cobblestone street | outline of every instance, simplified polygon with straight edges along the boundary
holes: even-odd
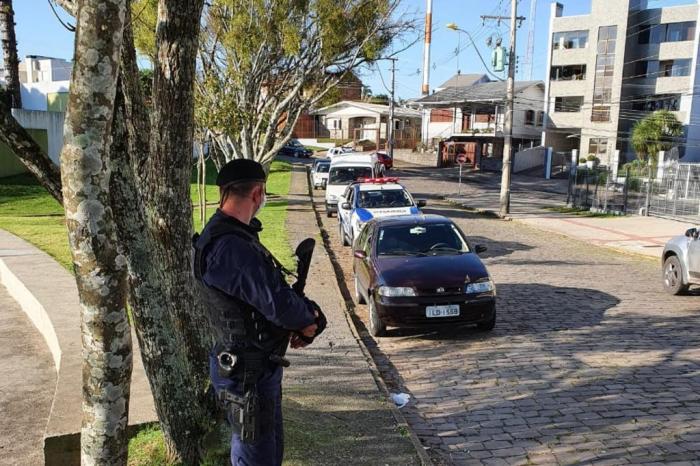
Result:
[[[492,333],[479,333],[469,328],[404,330],[390,329],[389,336],[372,341],[365,331],[364,336],[390,387],[410,393],[413,401],[402,411],[438,464],[612,464],[685,461],[700,462],[700,293],[673,298],[662,292],[659,263],[621,254],[515,223],[477,216],[443,203],[433,195],[425,212],[445,214],[458,222],[473,244],[485,244],[489,249],[482,256],[498,287],[498,323]],[[352,290],[351,249],[340,246],[336,219],[322,216],[348,288]],[[403,180],[416,197],[443,189],[437,182],[414,177]],[[357,306],[356,313],[366,323],[366,306]],[[322,192],[316,192],[317,205],[323,211]]]

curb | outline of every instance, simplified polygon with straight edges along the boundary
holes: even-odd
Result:
[[[381,394],[387,399],[393,416],[399,429],[403,429],[409,434],[409,438],[414,448],[422,466],[430,466],[434,464],[426,452],[417,435],[406,420],[403,414],[391,400],[389,391],[370,352],[364,343],[355,323],[354,302],[345,299],[340,288],[339,280],[342,275],[336,263],[332,258],[328,232],[323,226],[321,215],[314,202],[308,167],[304,167],[306,177],[309,200],[311,204],[322,241],[324,249],[334,271],[336,280],[335,284],[337,293],[341,297],[340,301],[344,303],[344,315],[353,336],[367,362],[369,370]]]
[[[453,198],[448,198],[447,196],[443,196],[442,199],[451,205],[462,209],[468,211],[476,213],[480,215],[491,217],[502,220],[507,221],[512,221],[515,219],[510,216],[501,217],[499,213],[492,209],[488,209],[472,207],[467,204],[462,203],[457,201]]]

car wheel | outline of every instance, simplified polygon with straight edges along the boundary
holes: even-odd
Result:
[[[372,336],[377,337],[386,336],[386,326],[381,320],[376,309],[376,306],[374,298],[370,296],[368,299],[369,301],[369,331]]]
[[[339,221],[338,223],[339,227],[339,235],[343,246],[349,246],[349,243],[345,234],[342,224],[343,223]]]
[[[366,302],[360,291],[359,282],[357,275],[355,275],[354,281],[355,295],[355,299],[358,304],[366,304]]]
[[[328,218],[332,218],[332,211],[331,211],[329,206],[326,206],[326,214]]]
[[[496,311],[495,306],[494,306],[492,318],[487,321],[477,324],[477,329],[480,331],[490,331],[494,329],[496,322]]]
[[[683,283],[683,271],[681,263],[679,259],[676,255],[671,255],[665,260],[663,270],[663,283],[665,291],[673,295],[678,295],[687,291],[689,287],[688,285]]]

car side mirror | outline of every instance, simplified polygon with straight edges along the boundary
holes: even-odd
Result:
[[[425,200],[418,200],[417,203],[417,207],[421,208],[426,206],[427,205],[427,201]]]
[[[685,236],[689,238],[697,239],[698,237],[698,232],[697,228],[690,228],[685,232]]]
[[[367,256],[364,250],[355,250],[353,254],[355,258],[364,260]]]
[[[484,245],[479,244],[474,246],[474,250],[476,254],[480,254],[486,252],[488,248]]]
[[[345,210],[347,210],[351,209],[351,207],[349,203],[347,202],[345,202],[341,204],[341,208]]]

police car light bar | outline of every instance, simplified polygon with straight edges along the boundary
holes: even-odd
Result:
[[[398,177],[393,177],[371,178],[367,178],[361,177],[357,179],[357,183],[368,183],[379,184],[392,183],[396,183],[400,180]]]

